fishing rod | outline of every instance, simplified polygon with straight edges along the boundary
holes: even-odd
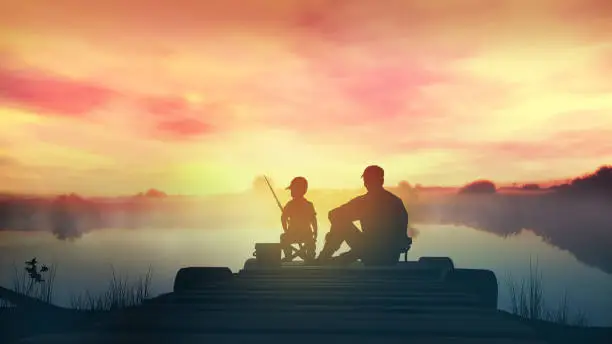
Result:
[[[274,197],[279,208],[282,214],[283,211],[283,208],[279,200],[270,183],[267,177],[265,175],[264,178],[265,179],[268,186]],[[282,229],[285,230],[285,228]]]
[[[267,177],[265,175],[264,178],[272,193],[281,212],[283,212],[283,208],[280,202],[271,185]]]

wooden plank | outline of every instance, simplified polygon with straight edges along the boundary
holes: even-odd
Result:
[[[449,284],[445,281],[436,279],[410,279],[388,278],[338,278],[314,276],[313,277],[303,276],[291,276],[287,277],[279,276],[252,276],[254,277],[236,278],[224,284],[236,284],[270,282],[289,282],[294,283],[298,282],[305,283],[331,283],[346,284],[350,283],[355,284],[393,283],[397,284],[434,285],[444,285]]]
[[[409,273],[403,274],[390,271],[378,271],[367,273],[363,273],[347,271],[254,271],[246,273],[241,273],[235,276],[241,278],[275,277],[276,278],[323,278],[346,279],[386,279],[390,278],[395,279],[410,280],[414,280],[418,279],[423,280],[441,280],[443,275],[440,271],[423,270],[418,273]]]
[[[246,278],[241,278],[238,282],[247,283],[278,282],[291,283],[327,283],[350,284],[383,284],[387,283],[402,284],[430,284],[434,285],[447,284],[440,280],[409,279],[385,278],[371,278],[367,279],[357,278],[337,278],[305,277],[290,277],[256,276],[258,277]]]
[[[153,312],[124,314],[124,319],[117,319],[116,326],[128,326],[133,329],[142,328],[171,329],[175,331],[220,332],[266,332],[323,333],[403,333],[441,335],[456,335],[460,334],[477,336],[482,335],[503,337],[520,335],[525,336],[533,335],[533,331],[521,323],[507,320],[500,317],[460,315],[450,316],[438,315],[427,317],[422,315],[398,314],[380,314],[372,315],[365,313],[348,313],[341,316],[331,313],[290,313],[286,312],[278,313],[274,312],[268,313],[263,316],[259,313],[225,312],[221,311],[212,313]]]
[[[502,344],[544,344],[544,342],[534,339],[490,337],[479,338],[469,337],[417,336],[413,335],[378,335],[322,334],[301,334],[297,336],[290,334],[211,334],[189,333],[166,333],[153,331],[127,333],[91,333],[49,334],[22,339],[19,343],[28,344],[80,344],[84,343],[93,344],[171,343],[176,344],[208,343],[241,344],[245,343],[254,344],[286,343],[297,344],[327,343],[342,344],[378,344],[382,342],[389,344],[485,344],[493,343]]]
[[[306,285],[327,285],[350,286],[358,285],[369,286],[383,286],[387,285],[396,286],[436,286],[448,286],[451,284],[440,281],[426,281],[418,279],[412,280],[390,279],[347,279],[315,278],[281,278],[271,277],[267,278],[259,277],[257,278],[248,278],[232,281],[225,283],[220,283],[215,285],[249,285],[253,284],[257,285],[262,284],[272,285],[276,284],[297,285],[303,284]]]
[[[404,305],[459,305],[477,307],[483,307],[483,300],[479,296],[471,295],[390,295],[381,296],[374,294],[362,294],[340,295],[328,294],[322,295],[315,293],[301,293],[292,295],[288,293],[279,292],[262,294],[257,293],[221,294],[177,295],[160,299],[153,302],[160,303],[191,304],[227,304],[242,303],[248,305],[268,304],[271,306],[287,304],[336,305],[367,305],[371,306]]]
[[[383,274],[370,274],[366,275],[356,274],[308,274],[304,273],[280,274],[262,274],[252,273],[250,274],[238,275],[231,278],[234,280],[253,280],[272,279],[295,280],[311,280],[344,281],[368,281],[379,280],[390,281],[394,280],[399,281],[413,281],[436,282],[444,282],[444,279],[439,276],[421,276],[405,275]]]
[[[311,268],[289,269],[276,268],[264,269],[243,270],[236,274],[239,276],[266,275],[273,275],[277,276],[282,275],[286,276],[297,275],[322,276],[396,276],[402,278],[422,278],[441,277],[444,269],[425,268],[419,269],[402,269],[386,268],[358,269],[327,269],[320,267],[315,267]]]
[[[417,282],[395,281],[362,281],[322,280],[255,280],[253,281],[240,281],[235,283],[217,284],[216,286],[212,284],[208,287],[213,288],[218,287],[231,288],[232,286],[241,287],[303,287],[314,288],[321,287],[352,288],[368,288],[395,289],[399,288],[406,289],[412,288],[417,289],[451,289],[456,286],[448,283],[431,283]]]
[[[359,304],[337,305],[288,304],[282,304],[271,307],[265,304],[254,304],[246,306],[238,303],[232,304],[203,304],[199,303],[187,304],[159,303],[148,303],[146,306],[147,311],[155,312],[159,311],[164,312],[179,311],[192,312],[238,311],[241,312],[258,312],[261,314],[266,314],[270,312],[317,312],[334,313],[338,314],[346,312],[366,312],[374,314],[381,312],[391,313],[420,314],[481,314],[489,316],[497,316],[497,310],[484,308],[477,306],[420,305],[363,305]]]
[[[337,285],[329,284],[325,285],[315,284],[277,284],[273,283],[267,284],[264,283],[260,284],[229,285],[219,286],[207,286],[192,290],[178,292],[182,294],[191,293],[207,293],[222,290],[229,292],[238,293],[253,291],[259,291],[263,292],[270,291],[278,292],[280,291],[303,292],[315,291],[319,293],[334,292],[354,293],[355,292],[377,292],[382,294],[393,293],[418,293],[422,294],[439,293],[459,293],[458,289],[446,286],[437,286],[433,287],[427,286],[386,285],[367,285],[369,286],[358,285],[354,286],[350,285]]]
[[[214,286],[206,286],[192,290],[175,293],[178,295],[201,295],[213,293],[233,293],[237,294],[244,293],[296,293],[326,295],[335,295],[339,297],[350,294],[370,294],[393,295],[397,296],[404,295],[458,295],[460,294],[475,295],[475,293],[465,290],[460,290],[449,286],[405,285],[391,285],[387,284],[379,285],[347,285],[325,284],[299,284],[277,283],[247,283],[243,284],[230,284]]]
[[[230,295],[198,296],[197,297],[177,294],[167,300],[173,303],[206,303],[227,304],[231,303],[254,304],[267,304],[271,307],[280,304],[306,304],[329,305],[348,304],[375,305],[392,304],[397,305],[401,304],[422,305],[432,304],[447,305],[480,305],[482,301],[479,297],[466,295],[461,297],[421,297],[423,296],[411,297],[376,296],[362,297],[350,294],[342,297],[322,295],[285,295],[281,294],[268,296],[258,296],[241,294]]]
[[[298,261],[292,262],[283,262],[280,267],[258,267],[254,265],[245,270],[241,270],[241,272],[260,271],[273,271],[277,270],[288,271],[355,271],[361,273],[365,273],[383,271],[391,271],[395,273],[399,272],[423,270],[432,270],[432,265],[430,264],[416,261],[407,261],[409,262],[399,261],[397,264],[389,266],[366,266],[359,262],[347,265],[311,265]]]
[[[237,293],[245,290],[318,290],[341,291],[349,292],[356,291],[378,290],[382,293],[395,291],[418,292],[450,292],[458,290],[457,286],[449,285],[429,285],[423,284],[419,285],[397,284],[386,283],[378,284],[375,283],[369,284],[333,283],[298,283],[278,282],[264,283],[232,284],[213,286],[205,286],[191,290],[180,291],[180,293],[223,289],[226,290],[235,290]]]
[[[386,297],[403,298],[416,298],[420,297],[427,298],[437,297],[441,298],[464,297],[470,297],[474,299],[475,295],[469,293],[463,292],[443,290],[403,290],[399,289],[382,291],[373,289],[357,289],[352,291],[348,291],[344,289],[320,288],[315,289],[303,288],[277,288],[271,289],[250,289],[236,290],[228,289],[206,290],[201,290],[190,292],[178,293],[171,297],[177,298],[188,297],[186,298],[199,297],[206,297],[235,295],[254,296],[267,297],[281,295],[285,297],[296,296],[294,297],[311,296],[322,296],[331,298],[358,297],[368,298],[383,295]]]

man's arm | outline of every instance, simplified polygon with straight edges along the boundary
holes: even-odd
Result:
[[[403,230],[407,238],[408,234],[407,233],[409,221],[408,213],[406,208],[402,200],[400,199],[398,203],[399,210],[398,219],[399,225]]]
[[[348,202],[330,211],[328,215],[330,222],[352,222],[360,219],[360,215],[362,212],[362,205],[363,197],[359,196],[354,198]]]

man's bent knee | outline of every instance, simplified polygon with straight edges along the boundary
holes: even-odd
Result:
[[[335,217],[334,214],[334,210],[332,210],[328,212],[328,219],[330,222],[334,222]]]

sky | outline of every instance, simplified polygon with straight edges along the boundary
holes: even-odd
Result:
[[[407,0],[318,1],[238,0],[213,1],[77,0],[0,0],[0,191],[40,193],[76,192],[88,195],[132,194],[154,187],[170,193],[195,194],[235,192],[250,188],[256,175],[267,174],[280,185],[297,175],[308,177],[311,187],[361,187],[360,174],[369,163],[385,167],[388,185],[404,180],[425,185],[459,185],[482,178],[503,182],[557,179],[583,174],[612,161],[612,2],[605,0],[467,1]]]

